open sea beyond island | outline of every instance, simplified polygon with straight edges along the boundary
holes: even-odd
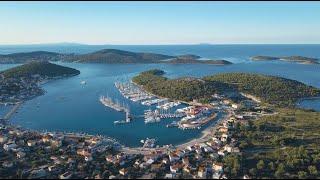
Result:
[[[125,114],[106,107],[100,103],[99,98],[102,95],[107,95],[122,102],[129,105],[131,112],[134,116],[142,115],[144,110],[149,109],[149,106],[144,106],[137,102],[133,102],[124,98],[114,86],[114,82],[129,79],[143,71],[155,68],[161,69],[166,72],[165,76],[172,78],[186,76],[193,76],[198,77],[225,72],[247,72],[258,73],[283,77],[300,81],[307,84],[320,88],[320,65],[316,64],[308,65],[278,61],[272,62],[253,62],[249,60],[249,56],[260,55],[300,55],[320,58],[320,45],[221,45],[213,46],[146,46],[144,50],[142,46],[133,47],[135,46],[112,47],[118,49],[145,52],[153,52],[171,55],[184,54],[186,53],[199,55],[205,58],[226,59],[235,64],[222,66],[201,64],[187,64],[183,65],[163,64],[91,64],[65,63],[59,62],[59,64],[77,69],[81,71],[80,75],[68,78],[53,81],[42,85],[46,94],[25,102],[11,120],[15,124],[27,128],[39,130],[78,132],[83,132],[91,134],[99,134],[109,136],[116,139],[121,143],[128,146],[134,147],[142,145],[139,140],[149,138],[157,138],[157,145],[172,144],[179,144],[202,135],[201,132],[205,127],[199,130],[182,130],[175,128],[168,128],[165,126],[174,120],[172,119],[164,119],[159,123],[149,124],[145,124],[142,117],[134,118],[130,124],[114,125],[114,121],[125,119]],[[320,110],[320,99],[314,100],[304,100],[298,104],[302,107],[318,110]],[[11,48],[0,47],[0,53],[12,53]],[[15,66],[15,65],[0,64],[0,71]],[[4,114],[9,108],[0,105],[0,115]],[[60,51],[68,52],[67,49],[56,47],[52,51]],[[51,50],[38,47],[32,50]],[[84,50],[87,52],[97,50],[92,48]],[[81,81],[86,81],[86,84],[80,84]],[[217,120],[223,115],[219,114]],[[99,47],[101,49],[111,47]],[[75,52],[73,48],[70,52]],[[79,51],[83,50],[83,46]]]

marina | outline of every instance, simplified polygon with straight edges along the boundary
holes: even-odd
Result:
[[[154,98],[154,96],[144,91],[137,86],[130,82],[123,82],[125,83],[118,82],[114,82],[115,86],[124,97],[134,102],[142,101],[143,100],[150,99]]]
[[[144,145],[141,147],[146,148],[154,148],[155,147],[156,139],[154,139],[150,138],[152,139],[146,138],[146,140],[141,140],[140,142]]]
[[[159,64],[151,65],[114,65],[92,64],[60,63],[60,64],[78,69],[82,72],[79,76],[55,81],[41,85],[47,93],[24,103],[10,119],[10,122],[28,128],[38,130],[47,129],[51,131],[65,131],[84,132],[92,134],[101,134],[118,139],[122,143],[131,147],[137,147],[141,145],[140,140],[149,137],[156,137],[158,145],[172,144],[174,145],[186,142],[191,139],[201,136],[201,133],[206,126],[217,121],[219,116],[214,120],[202,125],[201,129],[183,130],[175,126],[170,127],[170,123],[174,121],[178,122],[184,117],[178,118],[172,118],[160,119],[160,122],[150,123],[146,124],[144,121],[144,110],[150,109],[155,110],[158,103],[148,106],[140,104],[144,101],[151,100],[147,99],[134,102],[124,97],[115,86],[115,82],[127,77],[129,79],[136,74],[142,71],[154,68],[158,68]],[[221,66],[195,65],[163,65],[160,69],[166,70],[168,78],[191,76],[200,77],[214,73],[222,73],[232,71],[240,71],[256,73],[260,72],[265,74],[274,75],[278,75],[285,70],[286,73],[281,73],[282,77],[289,78],[304,82],[310,85],[319,87],[318,67],[288,63],[284,64],[258,62],[260,63],[249,63],[229,65],[227,69]],[[128,104],[130,108],[130,112],[132,119],[130,123],[125,123],[115,124],[114,121],[125,121],[125,111],[119,112],[110,108],[105,107],[99,100],[100,95],[109,96],[115,103],[117,99],[121,105]],[[175,113],[176,109],[180,109],[191,106],[183,103],[178,106],[169,109],[170,114]],[[88,83],[84,86],[79,85],[83,79]],[[295,74],[297,70],[303,72],[303,76]],[[220,111],[223,106],[218,104],[215,108]],[[309,104],[314,104],[319,101],[308,101]],[[58,97],[66,97],[63,101],[58,99]],[[187,72],[183,71],[187,68],[191,70]],[[90,107],[90,113],[87,112]],[[153,97],[154,100],[159,98]],[[166,128],[168,124],[170,128]]]

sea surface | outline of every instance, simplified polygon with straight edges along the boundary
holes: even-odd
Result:
[[[144,52],[154,52],[174,55],[183,54],[195,54],[207,58],[228,59],[236,64],[222,66],[199,64],[173,65],[165,64],[89,64],[67,63],[58,62],[58,64],[75,68],[81,71],[80,75],[64,79],[53,81],[43,85],[46,94],[26,102],[12,118],[12,122],[23,127],[44,131],[52,131],[85,132],[91,134],[100,134],[112,137],[118,140],[125,145],[134,147],[141,145],[140,140],[147,138],[156,138],[159,145],[170,144],[179,144],[202,135],[200,130],[180,130],[176,128],[166,128],[165,125],[173,121],[173,119],[164,119],[160,123],[150,124],[145,124],[142,117],[137,117],[143,114],[144,110],[149,109],[149,106],[144,106],[136,102],[132,102],[122,97],[114,86],[114,81],[127,80],[141,72],[147,70],[154,68],[158,68],[164,70],[167,76],[171,78],[190,76],[200,77],[225,72],[243,72],[258,73],[283,77],[300,81],[307,84],[320,88],[320,65],[307,65],[285,62],[253,62],[249,60],[249,56],[258,55],[300,55],[320,58],[320,45],[224,45],[214,46],[203,45],[199,46],[124,46],[110,47],[119,49]],[[102,105],[99,101],[99,95],[108,95],[126,104],[128,104],[134,116],[137,116],[130,124],[114,125],[113,121],[125,119],[124,113],[118,112]],[[95,47],[88,47],[50,47],[56,51],[85,53],[99,50]],[[316,100],[305,100],[300,103],[301,107],[320,110],[320,99]],[[5,53],[19,52],[22,47],[17,47],[15,52],[12,47],[6,48],[0,45],[0,53]],[[28,47],[28,50],[51,50],[47,47]],[[0,64],[0,72],[16,65],[6,65]],[[88,83],[85,86],[79,83],[84,80]],[[8,110],[0,107],[1,114]],[[220,113],[217,119],[221,117]]]

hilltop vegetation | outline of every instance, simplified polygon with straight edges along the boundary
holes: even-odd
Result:
[[[39,83],[44,82],[50,79],[52,79],[77,75],[81,72],[78,70],[54,64],[44,61],[33,61],[28,63],[0,72],[0,102],[7,103],[7,102],[14,103],[23,101],[28,100],[40,95],[44,94],[45,92],[39,85]]]
[[[6,64],[15,63],[25,63],[33,61],[56,61],[61,60],[67,56],[69,55],[57,53],[44,51],[33,51],[35,52],[16,53],[5,55],[0,55],[0,63],[8,63]]]
[[[160,70],[153,70],[140,73],[139,75],[133,78],[134,82],[140,85],[143,85],[145,89],[157,95],[174,99],[186,101],[190,101],[194,99],[202,100],[206,102],[210,101],[211,97],[214,93],[223,94],[230,94],[231,91],[235,94],[242,92],[258,97],[264,102],[279,106],[294,106],[296,102],[299,98],[316,96],[320,96],[320,90],[314,87],[309,86],[297,81],[278,77],[254,74],[242,73],[228,73],[209,76],[202,78],[187,78],[169,79],[160,75],[164,72]]]
[[[175,79],[169,79],[165,77],[161,76],[164,72],[158,69],[144,72],[133,78],[133,82],[143,86],[146,90],[152,92],[152,93],[160,96],[178,100],[187,101],[198,100],[202,102],[209,102],[213,94],[234,91],[230,86],[224,83],[219,82],[207,81],[201,79],[195,78],[188,78],[190,77]]]
[[[168,59],[174,57],[160,54],[150,53],[138,53],[132,52],[113,49],[105,49],[103,50],[102,50],[91,53],[80,55],[71,56],[71,57],[65,59],[65,61],[73,62],[90,63],[112,63],[110,64],[117,63],[154,63],[159,61],[162,60]]]
[[[282,106],[293,106],[299,98],[307,97],[320,96],[320,90],[314,87],[308,86],[300,82],[293,80],[272,76],[262,75],[258,74],[240,73],[225,73],[206,77],[203,79],[210,81],[217,81],[229,84],[235,87],[240,91],[249,94],[259,97],[263,101],[272,104]]]
[[[34,61],[26,64],[9,69],[4,71],[0,73],[2,75],[6,78],[19,77],[25,77],[39,74],[40,76],[52,78],[62,76],[67,76],[76,75],[80,73],[81,72],[77,70],[72,68],[62,66],[50,63],[45,61],[42,61],[38,62]]]
[[[38,51],[22,53],[16,53],[5,55],[0,55],[0,63],[27,63],[32,61],[36,61],[40,62],[45,61],[62,61],[67,62],[90,63],[120,64],[137,63],[161,63],[184,64],[196,64],[215,64],[219,65],[230,64],[232,63],[224,60],[198,60],[201,56],[187,54],[187,55],[172,56],[160,54],[152,53],[148,53],[132,52],[114,49],[105,49],[94,52],[85,54],[65,54],[43,51]]]
[[[253,178],[308,178],[315,178],[319,176],[320,164],[320,136],[319,132],[320,126],[320,113],[305,110],[295,109],[279,109],[279,114],[270,116],[264,116],[257,120],[250,122],[248,126],[243,125],[237,126],[237,131],[240,141],[240,147],[243,151],[243,173],[246,174]]]
[[[232,64],[231,62],[224,60],[198,60],[194,59],[180,58],[176,58],[168,61],[166,61],[167,63],[176,64],[208,64],[219,65],[223,65]]]

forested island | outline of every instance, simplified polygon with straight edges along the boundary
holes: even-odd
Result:
[[[62,54],[53,52],[43,51],[35,51],[33,52],[16,53],[5,55],[0,55],[0,64],[10,64],[15,63],[19,64],[26,63],[33,61],[58,61],[67,57],[71,56],[71,54]]]
[[[85,54],[67,54],[51,52],[44,51],[40,51],[21,53],[17,53],[5,55],[0,55],[0,64],[19,63],[25,63],[33,61],[61,61],[66,62],[89,63],[113,64],[146,63],[161,63],[184,64],[214,64],[219,65],[232,64],[231,62],[224,60],[198,60],[201,56],[186,54],[188,55],[182,55],[174,56],[152,53],[147,53],[133,52],[114,49],[105,49],[94,52]]]
[[[80,55],[76,55],[65,58],[63,61],[71,62],[90,63],[106,63],[110,64],[119,63],[155,63],[161,60],[163,60],[173,58],[173,56],[151,53],[138,53],[120,50],[114,49],[105,49],[91,53]]]
[[[319,64],[319,60],[317,58],[313,58],[301,56],[287,56],[281,57],[265,56],[254,56],[250,58],[250,59],[254,61],[262,61],[279,60],[284,61],[295,62],[303,64]]]
[[[167,61],[165,61],[166,63],[175,64],[206,64],[221,65],[225,65],[232,64],[232,63],[226,60],[198,60],[197,58],[193,57],[188,58],[184,57],[178,57]]]
[[[169,79],[163,76],[161,76],[164,72],[160,70],[152,70],[144,72],[133,78],[134,82],[142,86],[147,90],[157,95],[174,99],[186,101],[190,101],[194,99],[204,102],[209,102],[214,93],[240,98],[239,93],[245,93],[257,97],[266,103],[278,106],[294,106],[297,100],[301,98],[319,96],[320,94],[320,90],[314,87],[308,86],[300,82],[293,80],[277,77],[257,74],[241,73],[226,73],[203,77],[204,78],[192,78],[190,77],[174,79]]]
[[[20,66],[19,66],[0,72],[0,85],[1,83],[0,90],[1,94],[0,95],[0,102],[4,103],[9,102],[17,102],[29,99],[36,96],[43,94],[45,92],[39,87],[39,83],[45,82],[51,79],[73,76],[80,74],[80,71],[75,69],[54,64],[44,61],[33,61]]]

